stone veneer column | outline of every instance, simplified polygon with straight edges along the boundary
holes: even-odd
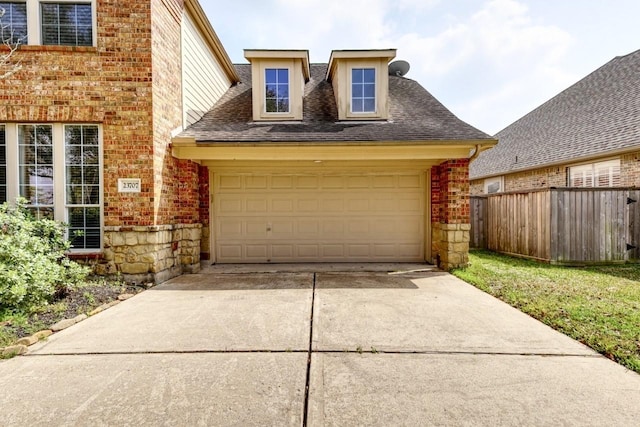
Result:
[[[125,281],[134,283],[149,282],[160,283],[184,273],[197,273],[200,268],[200,247],[202,226],[198,224],[180,225],[142,226],[124,227],[125,226],[105,227],[103,259],[95,268],[97,274],[104,275],[112,275],[121,273]]]
[[[445,162],[438,166],[432,168],[432,252],[439,267],[445,270],[466,266],[468,262],[468,257],[470,237],[470,221],[468,159],[458,159]]]

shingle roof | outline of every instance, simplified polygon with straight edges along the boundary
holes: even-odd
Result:
[[[251,66],[247,64],[235,65],[243,82],[232,87],[204,117],[181,133],[179,137],[193,137],[198,142],[226,143],[233,142],[341,142],[374,141],[411,141],[494,140],[490,136],[460,120],[414,80],[389,75],[389,91],[390,117],[388,122],[339,122],[337,109],[332,85],[325,80],[327,64],[311,64],[311,78],[305,87],[303,121],[295,123],[252,122]]]
[[[482,153],[470,166],[470,178],[474,179],[569,162],[602,154],[640,147],[640,50],[624,56],[617,57],[495,135],[499,141],[495,147]]]

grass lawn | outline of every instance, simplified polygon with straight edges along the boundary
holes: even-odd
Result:
[[[461,279],[502,300],[559,331],[583,343],[632,370],[640,373],[640,265],[591,266],[582,268],[554,266],[483,251],[472,251],[468,268],[455,270],[453,274]]]

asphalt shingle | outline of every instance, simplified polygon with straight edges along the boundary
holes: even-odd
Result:
[[[463,140],[494,140],[489,135],[460,120],[414,80],[389,75],[390,117],[388,121],[361,121],[357,122],[339,121],[332,84],[325,80],[327,64],[311,64],[311,80],[306,84],[302,121],[281,123],[273,122],[264,123],[254,122],[252,116],[251,66],[247,64],[235,65],[242,82],[232,87],[202,119],[183,131],[179,137],[193,137],[198,143],[289,142],[294,143],[319,142],[413,141],[420,142]]]
[[[495,135],[499,141],[497,146],[482,153],[470,166],[470,178],[474,179],[504,174],[556,164],[566,163],[601,154],[640,147],[640,50],[624,56],[617,57]]]

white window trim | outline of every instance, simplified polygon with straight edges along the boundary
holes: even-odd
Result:
[[[500,177],[486,178],[484,181],[484,193],[487,194],[496,194],[504,192],[504,177],[502,176],[498,176]],[[488,189],[491,185],[497,183],[495,182],[499,183],[499,189],[497,192],[489,193]]]
[[[379,108],[378,103],[379,94],[378,93],[379,89],[379,85],[378,68],[372,65],[356,65],[349,67],[348,72],[349,83],[348,92],[349,111],[351,115],[356,116],[377,116]],[[373,69],[375,78],[374,81],[374,104],[375,106],[374,111],[363,111],[361,112],[353,111],[353,84],[352,77],[354,69]]]
[[[616,186],[613,185],[614,179],[612,167],[618,167],[618,180],[622,181],[621,170],[621,162],[619,158],[612,159],[607,159],[589,163],[576,164],[568,167],[567,180],[568,187],[577,188],[612,188]],[[591,174],[591,186],[587,187],[583,171],[583,185],[579,187],[573,184],[574,180],[573,177],[575,172],[580,171],[581,170],[590,170]],[[598,166],[602,167],[606,164],[609,169],[609,186],[598,186],[598,176],[597,174]]]
[[[64,3],[87,4],[91,4],[92,14],[92,35],[93,47],[97,47],[97,0],[25,0],[27,12],[27,40],[26,44],[31,45],[43,45],[41,33],[41,18],[40,5],[43,3]],[[66,47],[74,47],[72,46],[63,45]]]
[[[65,134],[64,129],[65,125],[77,125],[98,126],[99,173],[101,178],[100,183],[99,198],[101,231],[100,236],[100,248],[80,249],[71,249],[71,253],[94,253],[102,250],[104,242],[104,193],[103,130],[101,125],[93,123],[4,123],[5,129],[7,166],[7,199],[11,204],[20,196],[19,187],[19,170],[18,125],[24,125],[28,126],[35,125],[52,126],[54,174],[54,219],[61,222],[68,223],[66,198],[65,153]]]
[[[294,77],[295,67],[293,61],[275,61],[262,61],[259,67],[259,88],[253,88],[253,90],[259,90],[260,95],[259,102],[260,104],[259,109],[260,119],[264,120],[273,119],[279,119],[277,120],[288,119],[295,120],[294,106],[294,102],[300,102],[294,98],[295,93],[294,88]],[[266,69],[287,69],[289,74],[289,112],[267,112],[266,105]]]

